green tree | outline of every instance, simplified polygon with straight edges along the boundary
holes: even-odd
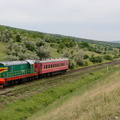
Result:
[[[83,41],[79,43],[79,48],[89,48],[90,46],[88,42]]]
[[[46,41],[44,42],[50,42],[51,40],[50,39],[50,35],[46,34],[43,39]]]
[[[1,33],[0,40],[4,42],[9,42],[12,37],[12,36],[11,32],[6,29],[4,29]]]
[[[8,61],[18,61],[19,59],[19,57],[17,56],[9,55],[3,58],[5,59],[3,60]]]
[[[39,38],[40,39],[37,39],[36,45],[37,47],[44,46],[45,45],[45,41],[43,39]]]
[[[71,59],[69,59],[69,67],[70,69],[74,69],[76,65],[75,61]]]
[[[70,58],[72,57],[71,53],[67,52],[69,51],[64,51],[62,57],[67,58],[71,59]]]
[[[113,59],[110,55],[106,55],[105,54],[104,59],[109,60],[113,60]]]
[[[80,50],[79,50],[75,56],[74,59],[77,64],[77,65],[82,66],[86,65],[86,61],[84,59],[84,54],[85,56],[84,51]]]
[[[60,43],[58,47],[61,49],[62,49],[66,46],[62,43]]]
[[[39,58],[35,52],[27,51],[25,53],[21,52],[18,53],[19,59],[20,60],[33,59],[34,60],[39,59]]]
[[[51,55],[50,54],[49,48],[48,50],[45,46],[40,46],[42,47],[38,47],[37,50],[37,56],[41,59],[46,58],[50,58]]]
[[[22,39],[20,34],[18,32],[16,35],[16,42],[21,42],[21,38]]]
[[[36,49],[36,47],[35,42],[31,41],[24,41],[24,43],[27,49],[31,51],[35,51]]]
[[[97,57],[90,57],[89,60],[94,63],[97,63],[102,62],[102,58],[99,56],[95,56]]]

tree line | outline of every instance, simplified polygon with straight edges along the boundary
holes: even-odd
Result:
[[[3,59],[8,60],[16,60],[35,59],[42,59],[51,58],[51,52],[49,48],[51,47],[56,49],[56,51],[59,55],[60,52],[62,55],[62,57],[66,57],[69,58],[70,62],[69,66],[70,66],[71,69],[73,69],[77,66],[87,66],[89,61],[95,64],[95,63],[99,63],[103,61],[104,60],[112,60],[120,57],[120,53],[119,55],[120,50],[118,48],[116,51],[109,45],[103,45],[105,44],[100,45],[91,43],[84,41],[77,41],[72,37],[55,37],[52,35],[35,32],[27,32],[23,30],[18,31],[13,29],[13,30],[6,29],[2,29],[0,32],[0,41],[6,43],[7,45],[7,56]],[[93,53],[92,55],[87,54],[86,51],[89,51]],[[97,56],[93,54],[98,54],[98,56]]]

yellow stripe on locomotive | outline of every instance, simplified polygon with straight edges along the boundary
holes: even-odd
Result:
[[[8,71],[8,67],[4,68],[0,68],[0,73],[2,73],[6,71]]]

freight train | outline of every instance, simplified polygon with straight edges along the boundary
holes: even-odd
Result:
[[[21,83],[25,81],[29,81],[33,79],[37,79],[43,76],[48,76],[56,74],[61,73],[63,74],[68,68],[68,66],[69,62],[67,58],[61,58],[59,59],[54,59],[38,60],[33,60],[17,61],[6,61],[0,62],[0,87],[2,87],[10,85],[17,83]]]

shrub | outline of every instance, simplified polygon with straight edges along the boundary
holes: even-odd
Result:
[[[65,46],[65,44],[61,43],[60,43],[58,47],[61,49],[63,49]]]
[[[113,60],[113,59],[110,55],[106,55],[105,54],[104,59],[109,60]]]
[[[51,36],[47,34],[46,34],[43,39],[46,41],[44,42],[53,43],[57,41]]]
[[[20,34],[18,32],[16,35],[16,42],[21,42],[21,38],[22,39]]]
[[[71,58],[72,56],[69,52],[65,51],[62,56],[63,57],[67,58]]]
[[[100,50],[95,50],[95,52],[101,54],[103,52]]]
[[[20,60],[31,59],[35,60],[33,59],[39,59],[39,58],[36,53],[34,53],[30,51],[26,51],[24,54],[21,52],[18,53],[19,59]]]
[[[90,57],[88,55],[84,55],[84,59],[86,59]]]
[[[81,66],[85,66],[86,65],[86,61],[82,59],[78,59],[80,60],[76,61],[77,65]]]
[[[26,49],[23,45],[15,43],[11,40],[9,43],[8,47],[7,48],[7,54],[9,55],[13,55],[17,56],[19,52],[23,52],[23,54],[26,50]]]
[[[82,66],[83,66],[87,63],[86,62],[83,58],[84,58],[84,51],[80,50],[79,50],[75,56],[74,59],[77,65]]]
[[[107,54],[107,52],[103,52],[103,54]]]
[[[95,57],[90,57],[89,60],[94,63],[102,62],[102,58],[99,56]]]
[[[48,50],[46,47],[42,46],[40,47],[38,47],[37,50],[37,55],[38,55],[40,59],[45,58],[50,58],[51,55],[50,54],[49,48]]]
[[[45,45],[45,41],[40,38],[38,39],[37,40],[36,45],[37,47],[44,46]]]
[[[19,57],[17,56],[9,55],[5,57],[4,56],[4,60],[9,61],[15,61],[19,60]]]
[[[88,42],[82,41],[83,42],[79,43],[79,48],[89,48],[90,46]]]
[[[57,51],[59,54],[61,50],[59,49],[57,49]]]
[[[24,43],[27,49],[31,51],[35,51],[36,49],[35,42],[29,41],[25,41]]]
[[[56,44],[52,43],[49,45],[52,47],[56,47]]]
[[[74,61],[70,59],[69,62],[69,67],[70,69],[74,69],[76,65]]]
[[[6,29],[1,32],[0,40],[4,42],[9,42],[12,37],[12,36],[11,32]]]

